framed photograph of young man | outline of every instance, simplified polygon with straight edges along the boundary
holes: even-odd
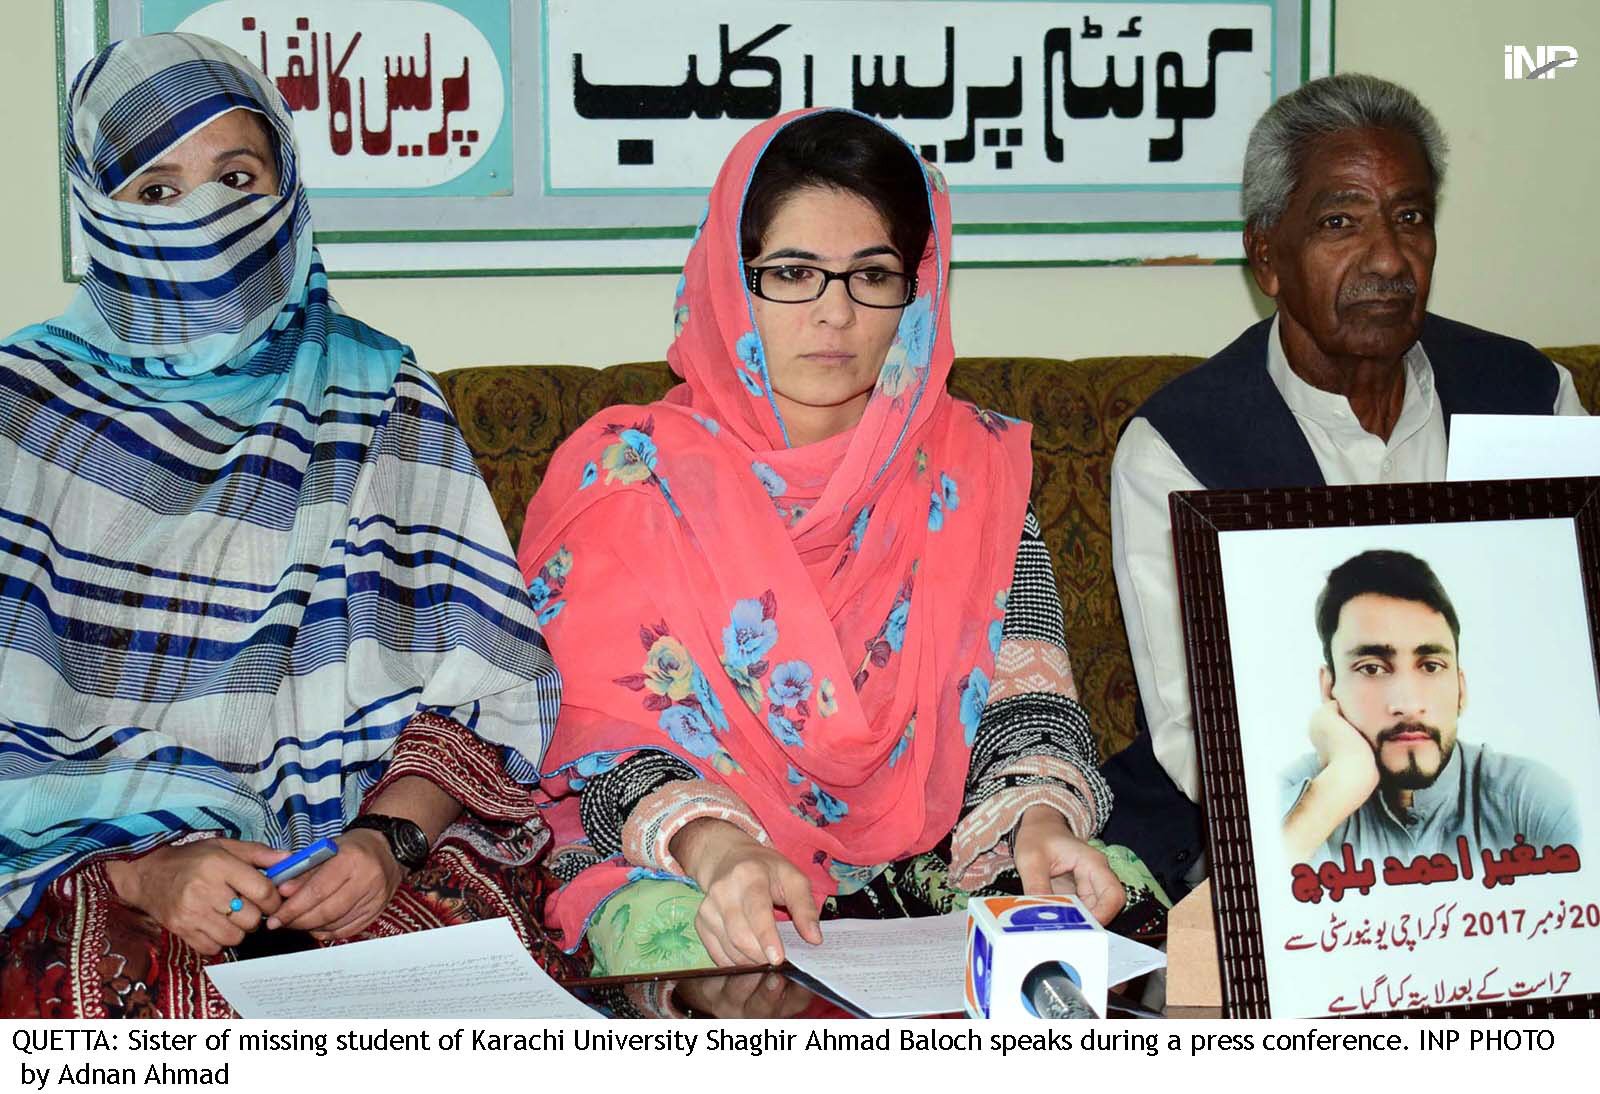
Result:
[[[1600,1009],[1600,823],[1600,697],[1596,674],[1600,586],[1600,478],[1176,493],[1171,504],[1216,907],[1225,1013],[1234,1016],[1302,1017],[1403,1012],[1487,1016],[1595,1015]]]

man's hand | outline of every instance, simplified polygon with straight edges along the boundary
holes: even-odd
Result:
[[[1378,777],[1375,755],[1370,742],[1342,715],[1336,699],[1329,699],[1314,712],[1310,720],[1308,734],[1323,769],[1334,768],[1353,785],[1368,783],[1367,794],[1375,787]]]
[[[815,945],[822,942],[817,906],[805,875],[779,852],[760,843],[732,824],[711,817],[693,821],[672,838],[671,851],[705,894],[696,917],[696,930],[717,966],[782,964],[786,956],[777,931],[774,908],[785,907],[802,939]]]
[[[108,861],[105,872],[121,902],[144,912],[205,957],[242,942],[246,934],[258,926],[262,916],[279,910],[280,894],[259,870],[281,861],[289,853],[258,843],[215,838],[180,845],[160,847],[137,859]],[[242,903],[239,911],[230,910],[235,898]]]
[[[1302,862],[1325,842],[1337,826],[1357,810],[1371,795],[1378,783],[1379,773],[1372,745],[1341,713],[1336,700],[1328,699],[1313,713],[1307,734],[1323,768],[1310,782],[1285,819],[1283,827],[1285,847],[1291,862]]]
[[[1124,888],[1103,854],[1072,834],[1064,817],[1050,806],[1036,805],[1025,811],[1017,829],[1014,844],[1014,857],[1025,895],[1054,894],[1075,895],[1101,924],[1109,923],[1123,908],[1126,898]]]
[[[278,890],[285,902],[267,922],[268,929],[286,927],[310,931],[318,941],[347,939],[356,936],[380,914],[404,878],[404,871],[393,856],[384,834],[370,829],[356,829],[337,837],[338,854],[308,873],[285,882]]]

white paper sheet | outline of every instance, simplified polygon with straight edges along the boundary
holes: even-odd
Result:
[[[778,924],[788,962],[861,1010],[878,1018],[963,1011],[967,912],[961,911],[938,917],[885,920],[835,920],[823,922],[824,944],[815,947],[802,940],[790,922]],[[1110,983],[1115,985],[1166,965],[1165,955],[1149,946],[1108,933]]]
[[[601,1015],[577,1001],[534,962],[507,919],[499,919],[303,952],[212,966],[206,970],[215,986],[242,1017],[250,1019],[297,1018],[593,1018]]]
[[[1447,466],[1447,480],[1458,481],[1600,475],[1600,417],[1566,416],[1482,415],[1459,415],[1452,416]]]
[[[1114,934],[1109,934],[1108,975],[1109,983],[1113,987],[1166,966],[1167,960],[1165,952],[1142,943]]]

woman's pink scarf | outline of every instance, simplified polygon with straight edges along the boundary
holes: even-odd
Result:
[[[559,448],[529,509],[518,558],[564,681],[561,713],[543,762],[542,791],[559,845],[584,841],[577,796],[585,781],[643,748],[671,752],[748,804],[778,850],[808,874],[819,900],[868,868],[927,850],[952,830],[961,804],[971,745],[987,696],[1031,481],[1030,426],[954,400],[944,388],[954,355],[949,326],[949,199],[937,170],[924,164],[934,231],[918,271],[920,294],[906,310],[863,418],[850,432],[801,448],[789,448],[773,399],[739,257],[739,219],[749,178],[768,141],[801,111],[765,122],[739,141],[721,170],[679,286],[671,367],[685,381],[655,405],[613,407],[593,417]],[[547,917],[573,949],[594,909],[638,872],[617,855],[583,871],[551,899]]]

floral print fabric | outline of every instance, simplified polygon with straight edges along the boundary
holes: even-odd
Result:
[[[927,188],[935,227],[918,270],[922,294],[908,307],[863,418],[854,430],[805,447],[791,447],[771,390],[762,343],[754,325],[736,240],[745,187],[762,148],[798,113],[764,123],[739,142],[719,176],[674,303],[676,335],[668,359],[685,382],[650,407],[615,407],[600,413],[563,443],[529,508],[519,558],[565,683],[562,712],[543,766],[541,789],[562,862],[580,864],[548,904],[548,918],[573,950],[601,902],[640,872],[622,856],[588,849],[578,810],[583,782],[643,749],[668,752],[745,804],[778,849],[807,873],[820,901],[859,871],[932,848],[949,834],[960,812],[972,741],[995,668],[990,629],[1008,587],[1030,486],[1029,427],[1019,422],[996,428],[944,390],[953,355],[948,316],[949,206],[942,189]]]

